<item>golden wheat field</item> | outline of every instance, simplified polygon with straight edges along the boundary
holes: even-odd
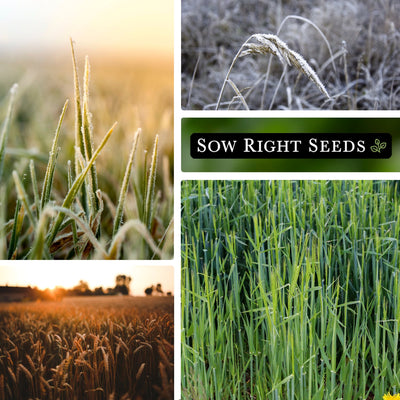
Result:
[[[57,302],[15,303],[0,303],[0,399],[126,399],[146,400],[157,399],[173,399],[173,297],[129,297],[107,296],[109,297],[69,298]]]

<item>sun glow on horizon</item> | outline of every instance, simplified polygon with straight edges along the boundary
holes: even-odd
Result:
[[[105,289],[115,286],[115,277],[120,274],[129,275],[132,279],[130,287],[132,295],[144,296],[144,291],[147,287],[161,283],[164,292],[174,292],[174,275],[172,266],[130,266],[125,263],[94,262],[87,261],[63,263],[65,262],[42,262],[39,263],[33,262],[26,263],[10,266],[0,266],[0,286],[27,286],[36,287],[41,290],[48,289],[53,290],[57,287],[61,287],[69,289],[79,284],[80,279],[87,282],[91,290],[101,286]]]

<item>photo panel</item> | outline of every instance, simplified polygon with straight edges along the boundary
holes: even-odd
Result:
[[[388,0],[377,2],[373,0],[305,1],[265,1],[257,0],[238,2],[231,0],[181,0],[181,108],[188,110],[398,110],[400,105],[398,98],[400,64],[399,49],[400,3]]]
[[[399,389],[398,341],[400,273],[398,266],[399,207],[400,195],[399,180],[184,180],[181,185],[182,203],[181,241],[182,245],[181,294],[182,316],[181,373],[182,399],[330,399],[395,399]]]
[[[116,261],[99,264],[89,261],[69,262],[68,266],[62,261],[34,262],[13,261],[3,263],[0,267],[0,393],[2,399],[9,400],[34,398],[47,399],[61,398],[68,399],[174,399],[174,270],[172,265],[146,265],[130,262]]]
[[[27,1],[15,2],[7,0],[2,3],[4,12],[0,18],[3,33],[0,38],[0,200],[1,206],[0,259],[169,259],[173,258],[173,9],[173,1],[152,0],[141,4],[124,0],[110,2],[105,0],[81,2],[74,0],[62,4],[41,0],[34,3]]]

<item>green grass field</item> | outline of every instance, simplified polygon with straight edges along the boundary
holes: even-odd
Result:
[[[400,393],[399,336],[400,310],[399,230],[399,186],[397,181],[183,181],[182,187],[182,399],[279,399],[298,400],[337,399],[352,400],[381,399],[385,393]]]

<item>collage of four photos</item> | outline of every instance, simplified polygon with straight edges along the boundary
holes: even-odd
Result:
[[[396,0],[269,0],[92,1],[59,3],[48,0],[4,0],[0,20],[0,309],[0,400],[57,399],[70,400],[400,400],[400,248],[400,133],[400,3]]]

